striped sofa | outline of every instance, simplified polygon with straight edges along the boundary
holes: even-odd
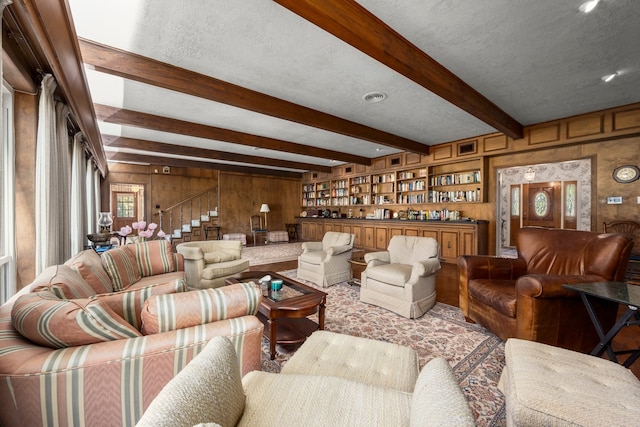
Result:
[[[213,336],[227,336],[236,350],[241,375],[260,368],[262,325],[255,315],[262,297],[259,288],[250,283],[191,292],[185,290],[183,257],[173,252],[169,243],[164,241],[149,241],[110,250],[100,255],[91,250],[82,252],[62,265],[52,266],[0,307],[0,426],[134,426],[150,403],[165,385],[200,352]]]

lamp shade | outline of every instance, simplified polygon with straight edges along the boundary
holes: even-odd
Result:
[[[270,211],[268,204],[262,204],[260,208],[260,212],[263,213],[271,212]]]

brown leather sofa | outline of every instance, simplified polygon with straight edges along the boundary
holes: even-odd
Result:
[[[521,229],[518,234],[517,243],[518,258],[506,258],[486,256],[459,256],[458,263],[460,272],[459,289],[460,307],[466,317],[484,326],[504,340],[508,338],[520,338],[589,353],[599,341],[594,327],[578,294],[564,288],[562,284],[607,281],[623,281],[633,242],[629,236],[620,234],[599,234],[594,232],[531,227]],[[595,309],[606,329],[614,323],[618,308],[616,304],[594,301]]]

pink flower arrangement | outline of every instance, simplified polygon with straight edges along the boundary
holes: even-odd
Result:
[[[143,241],[152,237],[156,228],[158,227],[156,223],[151,223],[147,226],[146,221],[138,221],[140,222],[135,222],[130,226],[122,227],[118,233],[120,236],[125,237],[132,233],[134,229],[136,230],[140,240]],[[160,229],[157,233],[157,238],[164,238],[167,234]]]

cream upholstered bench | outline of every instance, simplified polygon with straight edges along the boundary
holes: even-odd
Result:
[[[227,234],[223,234],[223,240],[237,240],[241,241],[243,246],[246,246],[246,234],[240,233],[229,233]]]
[[[282,242],[288,242],[289,240],[289,235],[287,231],[269,231],[268,234],[268,241],[269,243]]]
[[[294,374],[332,376],[407,392],[413,392],[419,373],[419,362],[417,354],[412,348],[391,343],[319,330],[313,333],[287,362],[281,370],[282,374]]]
[[[508,339],[505,346],[505,354],[506,364],[500,379],[499,388],[505,396],[507,426],[605,426],[625,426],[637,423],[640,418],[640,382],[631,371],[622,366],[608,360],[541,343],[518,339]]]

